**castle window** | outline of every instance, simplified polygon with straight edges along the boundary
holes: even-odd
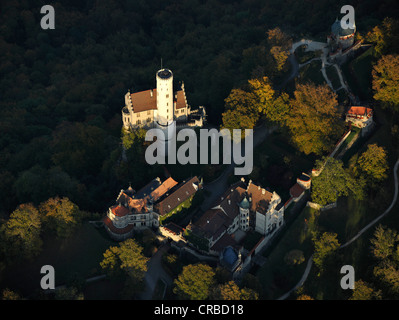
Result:
[[[169,98],[169,94],[166,94],[166,98]]]
[[[140,120],[137,120],[137,123],[138,125],[142,123],[141,122]]]

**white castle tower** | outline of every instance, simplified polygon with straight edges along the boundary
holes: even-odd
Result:
[[[169,154],[168,153],[168,144],[173,137],[176,133],[176,128],[174,124],[174,102],[173,79],[173,74],[171,70],[167,69],[162,69],[157,72],[156,77],[156,89],[157,93],[156,102],[157,109],[155,114],[154,119],[156,123],[156,127],[162,130],[164,134],[165,138],[165,155]]]

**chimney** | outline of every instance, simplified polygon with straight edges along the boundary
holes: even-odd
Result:
[[[150,96],[153,97],[153,89],[151,89],[150,92]]]

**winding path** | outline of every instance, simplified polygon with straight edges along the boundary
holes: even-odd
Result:
[[[398,172],[397,172],[399,165],[399,159],[398,159],[393,169],[394,175],[395,190],[393,199],[389,207],[380,215],[372,221],[359,231],[359,233],[344,244],[339,247],[339,249],[344,248],[352,243],[362,235],[366,231],[374,225],[391,211],[397,201],[399,188],[398,185]],[[290,296],[290,294],[302,286],[306,280],[309,274],[313,261],[313,254],[309,259],[304,273],[302,277],[295,287],[277,299],[278,300],[284,300]]]
[[[341,70],[336,63],[327,62],[327,58],[329,51],[327,43],[310,40],[306,39],[302,39],[302,40],[295,42],[292,46],[290,50],[290,55],[288,59],[292,67],[291,73],[276,89],[280,89],[285,86],[288,82],[297,76],[299,72],[299,69],[315,60],[321,60],[322,66],[320,70],[325,80],[332,90],[336,92],[341,89],[345,89],[349,94],[350,92],[348,87],[343,78]],[[320,57],[314,58],[302,64],[298,64],[295,58],[295,50],[302,45],[307,45],[306,51],[314,51],[321,50],[322,54]],[[335,89],[327,75],[326,70],[326,66],[334,66],[338,75],[341,86]]]

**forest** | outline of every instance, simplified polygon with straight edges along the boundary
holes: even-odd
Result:
[[[398,113],[399,27],[399,7],[396,0],[373,1],[281,0],[184,0],[120,0],[110,1],[88,0],[54,1],[50,4],[55,8],[55,30],[42,30],[40,26],[42,0],[3,0],[0,5],[0,237],[0,275],[7,264],[37,256],[44,242],[51,238],[64,239],[69,237],[84,220],[98,220],[115,200],[116,193],[130,184],[137,190],[156,177],[164,177],[165,167],[158,165],[149,166],[144,159],[144,130],[127,133],[122,130],[121,110],[124,105],[124,95],[129,89],[133,92],[155,87],[155,73],[162,65],[174,71],[175,83],[184,80],[188,102],[193,108],[205,105],[210,126],[232,128],[252,128],[262,121],[277,124],[281,132],[288,137],[295,154],[323,156],[328,153],[344,130],[339,120],[342,110],[336,110],[337,98],[328,88],[307,83],[297,83],[294,93],[279,87],[280,81],[290,72],[287,52],[292,42],[305,37],[323,42],[342,5],[351,3],[356,9],[357,36],[374,44],[373,91],[376,106],[391,115],[395,123],[388,137],[398,146]],[[368,195],[379,188],[388,175],[385,150],[373,144],[363,155],[350,162],[348,170],[339,163],[333,163],[325,172],[340,172],[337,186],[324,176],[316,181],[312,196],[321,203],[337,200],[325,197],[335,190],[340,195],[361,195],[367,181]],[[203,175],[205,181],[217,173],[213,167],[182,168],[177,166],[167,168],[185,178],[194,173]],[[381,157],[381,172],[367,171],[367,165],[376,155]],[[303,123],[314,129],[309,138],[297,117],[307,118]],[[218,296],[237,288],[218,287],[211,278],[210,283],[217,288]],[[101,267],[105,269],[119,257],[110,254]],[[320,104],[326,106],[316,118],[312,116]],[[178,289],[175,294],[186,297],[192,293]],[[127,161],[123,161],[122,146],[126,149]],[[240,295],[253,296],[252,292],[243,290]],[[186,286],[182,275],[181,287]],[[31,232],[24,232],[28,224]],[[262,166],[257,166],[258,177]]]
[[[40,25],[42,0],[1,1],[0,48],[0,192],[1,196],[0,209],[5,218],[18,204],[32,202],[36,205],[54,196],[68,197],[83,210],[103,212],[118,190],[130,182],[138,188],[146,183],[146,177],[160,174],[162,168],[148,167],[138,159],[133,166],[118,166],[121,153],[120,143],[121,129],[120,111],[123,106],[123,96],[127,90],[137,91],[155,87],[154,75],[162,60],[164,65],[173,70],[177,81],[184,80],[189,102],[194,107],[202,105],[207,107],[209,124],[220,125],[225,100],[232,88],[245,84],[257,68],[269,68],[270,59],[262,55],[267,44],[266,31],[277,26],[293,38],[305,35],[324,38],[343,1],[297,1],[291,0],[235,1],[219,0],[160,1],[129,0],[109,1],[54,1],[56,23],[55,30],[41,30]],[[377,2],[369,0],[356,7],[356,20],[359,29],[369,30],[388,15],[397,15],[399,9],[394,1]],[[271,71],[268,78],[274,81]]]

